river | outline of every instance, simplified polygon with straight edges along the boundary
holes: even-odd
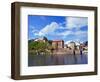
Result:
[[[35,55],[29,54],[28,57],[28,66],[42,66],[55,65],[70,65],[83,64],[87,64],[88,62],[88,55],[84,54],[80,55]]]

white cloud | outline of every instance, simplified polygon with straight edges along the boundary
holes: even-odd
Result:
[[[71,34],[73,34],[73,32],[71,31],[67,31],[63,32],[55,32],[49,33],[49,35],[54,36],[58,36],[62,37],[67,36]]]
[[[76,32],[70,31],[66,31],[62,33],[59,33],[59,36],[60,34],[63,38],[63,39],[67,37],[69,35],[73,35],[71,36],[76,37],[75,40],[76,42],[76,39],[80,39],[86,37],[87,37],[87,31],[85,31],[77,30]]]
[[[67,28],[63,26],[59,26],[59,28],[57,29],[66,30]]]
[[[33,28],[32,33],[38,33],[38,30],[34,29]]]
[[[80,31],[75,32],[75,35],[80,35],[78,36],[82,35],[81,36],[83,35],[87,35],[87,31],[83,31],[79,30]]]
[[[39,31],[36,29],[37,28],[31,25],[30,27],[31,31],[34,35],[38,35],[37,34]]]
[[[80,29],[82,27],[87,25],[88,21],[86,17],[66,17],[66,28],[69,29],[74,29],[72,28]]]
[[[54,32],[54,30],[52,30],[52,32],[48,30],[49,32],[46,31],[46,32],[42,32],[40,31],[39,33],[36,33],[36,35],[39,35],[39,36],[44,36],[44,35],[48,34],[48,35],[51,35],[51,36],[60,36],[60,37],[66,38],[68,35],[72,35],[77,37],[83,37],[83,36],[87,36],[87,31],[81,31],[81,30],[77,30],[76,32],[73,32],[72,30],[67,30],[63,32]],[[56,29],[55,29],[56,30]],[[46,32],[47,32],[47,33]]]
[[[32,30],[34,30],[36,28],[32,25],[31,25],[28,27]]]
[[[71,31],[66,31],[59,34],[63,36],[67,36],[74,33]]]
[[[42,36],[48,35],[53,36],[63,37],[61,38],[65,39],[67,36],[72,35],[73,37],[77,37],[73,39],[79,39],[80,40],[82,38],[87,36],[87,31],[83,31],[79,29],[83,26],[86,26],[87,24],[87,19],[85,18],[71,17],[67,17],[66,20],[66,25],[64,28],[63,24],[65,24],[65,22],[62,23],[52,22],[44,27],[39,31],[39,30],[34,29],[31,31],[35,34],[33,35]],[[61,32],[55,30],[65,30]],[[78,29],[75,31],[73,31],[73,28]]]
[[[42,28],[38,34],[39,36],[43,36],[50,33],[54,32],[58,27],[59,26],[58,23],[54,22],[50,23],[52,24],[46,25],[43,29]]]

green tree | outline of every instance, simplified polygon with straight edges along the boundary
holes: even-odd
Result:
[[[45,54],[50,54],[51,52],[52,47],[50,43],[49,45],[49,42],[36,42],[38,41],[35,42],[33,41],[28,43],[28,47],[29,51],[33,51],[34,54],[42,54],[40,53]]]

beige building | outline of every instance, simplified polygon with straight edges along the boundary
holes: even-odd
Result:
[[[62,40],[53,40],[52,42],[52,46],[56,49],[60,48],[64,48],[64,41]]]

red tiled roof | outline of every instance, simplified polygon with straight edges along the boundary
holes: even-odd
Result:
[[[54,40],[51,42],[62,42],[64,40]]]

